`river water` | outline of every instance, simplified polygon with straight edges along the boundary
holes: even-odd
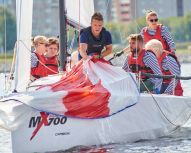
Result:
[[[160,138],[154,140],[146,141],[142,141],[134,143],[113,144],[101,146],[83,147],[78,147],[71,149],[67,151],[60,151],[56,153],[80,153],[112,153],[190,153],[191,151],[191,119],[186,126],[179,129],[174,133],[166,137]],[[11,137],[10,132],[0,128],[0,153],[11,153]],[[184,89],[184,95],[187,96],[191,96],[191,80],[187,81],[182,81],[182,85]],[[191,76],[191,64],[182,64],[182,76]],[[4,78],[3,74],[0,74],[0,95],[2,95],[4,88],[3,86],[4,82],[3,80]]]

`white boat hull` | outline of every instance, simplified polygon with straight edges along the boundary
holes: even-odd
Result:
[[[154,139],[168,134],[175,130],[177,127],[181,126],[186,123],[189,118],[191,114],[191,98],[187,97],[182,97],[159,95],[154,95],[154,100],[151,95],[145,94],[141,94],[139,101],[136,105],[130,107],[112,116],[106,118],[100,119],[86,119],[68,118],[60,116],[49,115],[47,122],[51,125],[45,126],[44,123],[37,133],[35,137],[31,140],[30,139],[34,130],[37,127],[38,121],[42,120],[38,111],[34,111],[33,115],[22,126],[22,127],[12,133],[12,147],[14,153],[42,152],[51,151],[65,150],[75,146],[84,145],[84,146],[104,144],[112,143],[127,142],[132,142],[137,141],[143,139]]]

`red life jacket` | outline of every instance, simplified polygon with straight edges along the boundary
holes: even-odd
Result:
[[[164,50],[166,50],[170,51],[170,48],[168,44],[164,38],[163,38],[161,34],[161,30],[162,24],[158,24],[156,29],[156,33],[154,35],[150,35],[148,31],[148,27],[144,27],[143,29],[144,41],[145,45],[149,40],[154,39],[156,39],[160,41],[162,43]]]
[[[39,61],[38,62],[36,67],[32,68],[31,69],[31,75],[36,78],[39,78],[47,76],[46,70],[44,65],[42,64],[45,64],[45,60],[44,56],[39,54],[35,52],[34,52],[36,55]]]
[[[46,68],[47,74],[48,75],[57,74],[58,72],[58,63],[57,56],[53,56],[55,57],[45,58],[45,65],[49,68]]]
[[[161,57],[158,59],[161,70],[164,76],[165,75],[172,75],[172,73],[168,70],[164,70],[162,67],[162,62],[166,56],[170,56],[174,58],[178,64],[180,68],[180,64],[176,56],[176,55],[173,54],[168,51],[164,51]],[[182,96],[183,94],[183,89],[182,89],[180,80],[178,80],[177,86],[175,88],[175,95],[178,96]],[[163,83],[168,84],[170,83],[172,79],[171,78],[169,79],[163,79]]]
[[[141,72],[153,74],[154,73],[150,67],[146,67],[143,61],[143,58],[145,53],[145,49],[144,48],[138,56],[138,58],[134,57],[137,56],[133,53],[131,53],[128,57],[128,63],[129,67],[133,73],[136,73]],[[141,76],[141,77],[143,80],[147,80],[149,78],[145,76]],[[151,52],[153,53],[152,50]]]

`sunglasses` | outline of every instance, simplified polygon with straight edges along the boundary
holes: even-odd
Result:
[[[156,19],[151,19],[148,21],[153,22],[158,22],[158,21],[157,17]]]

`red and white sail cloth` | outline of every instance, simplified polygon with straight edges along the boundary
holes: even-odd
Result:
[[[107,117],[121,111],[126,108],[130,106],[135,104],[138,100],[139,96],[139,92],[136,84],[134,75],[126,72],[120,67],[115,67],[100,60],[96,61],[87,60],[82,62],[82,61],[70,71],[63,77],[57,81],[53,83],[46,85],[40,86],[37,90],[23,93],[8,98],[6,103],[20,103],[9,107],[19,106],[24,105],[31,108],[49,113],[79,118],[98,118]],[[25,114],[26,112],[22,108],[19,113],[21,115],[22,110]],[[0,114],[4,111],[0,106]],[[0,124],[2,123],[0,120]]]

